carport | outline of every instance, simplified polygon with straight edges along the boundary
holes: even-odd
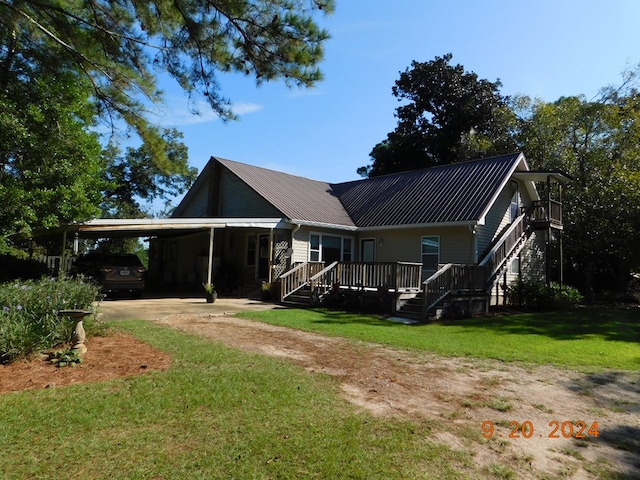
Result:
[[[270,246],[269,251],[273,252],[273,233],[275,229],[292,228],[287,222],[280,218],[172,218],[162,219],[148,218],[146,219],[95,219],[81,223],[67,225],[55,230],[48,230],[43,234],[61,233],[63,237],[61,260],[61,265],[65,265],[66,245],[71,235],[73,239],[73,253],[77,255],[79,239],[121,238],[151,238],[178,237],[199,232],[207,232],[209,237],[207,280],[211,284],[213,276],[214,233],[216,229],[237,228],[257,228],[269,231]]]

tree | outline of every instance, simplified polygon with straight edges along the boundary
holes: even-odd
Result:
[[[331,13],[334,0],[158,0],[150,3],[137,0],[0,0],[0,219],[3,235],[21,232],[28,235],[32,229],[85,220],[98,214],[101,205],[110,212],[140,211],[135,195],[146,199],[182,191],[195,174],[186,164],[186,147],[179,142],[177,133],[157,128],[147,117],[149,103],[162,103],[163,95],[157,88],[156,72],[168,72],[191,97],[203,96],[223,120],[233,118],[230,103],[218,90],[218,72],[237,72],[255,76],[258,82],[282,78],[290,85],[310,86],[322,77],[318,69],[328,32],[318,27],[313,17],[320,11]],[[122,157],[112,151],[101,157],[99,141],[94,129],[98,120],[106,121],[114,129],[123,122],[136,131],[144,145]],[[109,196],[103,204],[101,192]]]
[[[605,89],[599,98],[590,101],[582,96],[562,98],[552,104],[523,98],[519,99],[517,107],[520,114],[519,141],[534,169],[561,169],[573,176],[573,181],[566,186],[563,193],[565,250],[567,259],[566,263],[570,281],[588,293],[601,288],[623,288],[629,276],[629,270],[640,267],[640,253],[636,250],[640,240],[640,160],[640,95],[633,87],[622,89]]]
[[[155,71],[167,72],[191,95],[202,95],[222,119],[233,118],[229,102],[220,93],[216,76],[217,72],[237,72],[255,76],[258,82],[282,78],[291,85],[311,86],[322,77],[317,65],[323,57],[323,43],[328,37],[327,32],[317,26],[313,18],[317,11],[332,12],[334,0],[159,0],[152,2],[137,0],[0,0],[0,76],[6,84],[9,75],[17,73],[11,66],[17,60],[29,65],[39,64],[45,75],[60,71],[53,62],[43,62],[42,58],[52,58],[81,75],[90,82],[99,115],[113,123],[122,119],[137,132],[158,160],[166,160],[162,135],[146,117],[145,102],[162,102],[162,92],[158,92]]]
[[[479,79],[475,73],[465,71],[462,65],[451,65],[452,55],[448,54],[423,63],[413,61],[410,68],[401,73],[392,90],[393,95],[400,101],[405,103],[396,109],[397,127],[386,139],[374,147],[370,155],[373,161],[371,165],[359,168],[358,173],[365,176],[373,176],[455,162],[468,159],[513,151],[515,146],[511,131],[514,119],[506,98],[499,94],[501,83]]]
[[[22,233],[28,236],[33,229],[50,227],[97,215],[103,187],[103,166],[100,156],[101,147],[97,135],[89,130],[93,123],[93,107],[86,97],[86,82],[72,71],[60,72],[54,75],[22,63],[20,69],[21,82],[4,82],[0,91],[0,222],[3,234]]]
[[[167,207],[173,197],[182,194],[191,186],[197,175],[197,169],[188,165],[188,150],[185,144],[181,142],[182,134],[174,129],[165,129],[162,135],[167,146],[166,155],[168,162],[159,162],[147,145],[143,145],[138,148],[128,147],[124,157],[117,147],[112,144],[103,152],[106,164],[105,178],[108,183],[101,206],[103,218],[121,218],[144,217],[150,214],[139,201],[164,200]]]

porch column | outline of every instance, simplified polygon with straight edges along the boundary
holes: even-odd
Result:
[[[274,244],[273,246],[274,240],[274,231],[272,227],[269,232],[269,243],[268,266],[268,282],[271,283],[272,281],[273,273],[273,256]]]
[[[213,257],[214,235],[214,227],[210,227],[209,249],[208,264],[207,283],[212,283],[213,267]]]

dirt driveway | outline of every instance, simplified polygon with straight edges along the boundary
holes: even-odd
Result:
[[[216,311],[192,311],[203,307],[192,300],[143,303],[137,300],[129,305],[104,302],[101,309],[106,319],[142,318],[218,341],[235,348],[276,357],[299,364],[309,372],[331,375],[338,380],[345,398],[375,415],[429,422],[433,427],[432,439],[470,453],[476,466],[498,474],[498,478],[565,478],[580,479],[603,478],[640,478],[640,373],[610,372],[589,375],[550,367],[526,367],[494,361],[441,357],[421,352],[409,352],[248,321],[231,316],[235,311],[270,308],[274,305],[247,300],[216,301]],[[482,435],[483,422],[493,422],[493,438],[486,440]],[[594,422],[598,423],[598,438],[587,432]],[[500,475],[501,469],[509,468],[516,472],[516,477]],[[583,440],[575,438],[582,425],[584,421]],[[621,477],[607,476],[607,472],[617,472]]]

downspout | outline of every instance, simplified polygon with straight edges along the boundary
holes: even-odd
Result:
[[[296,233],[300,230],[301,226],[301,224],[296,224],[295,228],[292,230],[291,239],[291,247],[290,245],[291,251],[290,263],[289,268],[293,263],[293,247],[295,236]]]

